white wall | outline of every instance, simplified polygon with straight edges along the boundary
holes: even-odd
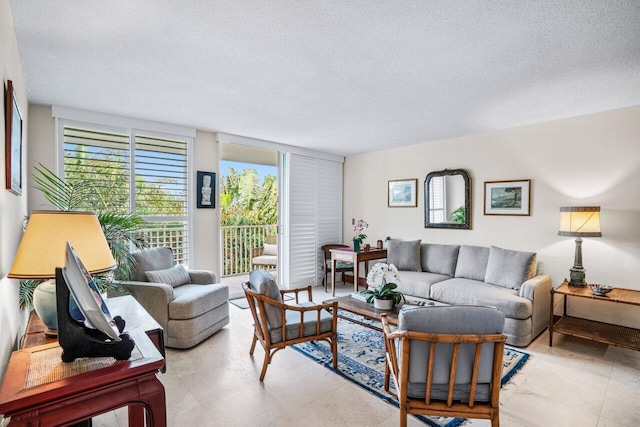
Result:
[[[369,243],[388,236],[404,239],[420,239],[424,242],[452,244],[494,245],[511,249],[537,252],[540,272],[551,275],[555,287],[567,276],[573,263],[575,244],[573,239],[557,236],[560,206],[601,205],[602,238],[584,239],[583,258],[587,281],[640,290],[640,188],[640,107],[629,108],[482,134],[347,157],[345,162],[344,241],[351,240],[351,218],[364,218],[369,224]],[[472,178],[472,230],[424,229],[424,180],[429,172],[445,169],[467,169]],[[531,217],[483,216],[484,181],[512,180],[532,179]],[[595,304],[583,301],[579,304],[569,304],[573,314],[640,328],[640,316],[637,308],[615,304]],[[419,178],[419,208],[387,208],[387,180]]]
[[[5,158],[5,153],[3,148],[0,153],[0,163],[2,170],[0,181],[0,323],[0,382],[2,381],[11,352],[16,349],[25,327],[28,313],[19,311],[18,302],[19,281],[7,278],[17,250],[22,234],[23,220],[26,214],[28,188],[24,181],[26,174],[23,172],[23,191],[22,196],[18,196],[5,189],[6,185],[4,172]],[[3,98],[0,108],[0,132],[3,147],[5,131],[4,92],[7,80],[12,80],[14,89],[23,118],[23,171],[24,169],[28,138],[28,114],[27,93],[13,26],[13,22],[8,0],[0,0],[0,74],[3,86],[1,91]]]

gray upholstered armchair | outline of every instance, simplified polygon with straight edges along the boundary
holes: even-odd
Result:
[[[387,360],[385,380],[385,389],[389,391],[389,371],[393,376],[400,408],[400,426],[407,426],[407,414],[433,415],[490,419],[493,427],[499,426],[499,398],[502,364],[506,336],[502,333],[506,317],[495,308],[476,306],[404,307],[398,315],[398,329],[392,332],[384,314],[382,318]]]
[[[167,247],[159,247],[132,253],[135,263],[131,273],[131,281],[121,281],[121,285],[128,289],[138,301],[164,329],[165,346],[177,348],[188,348],[194,346],[215,333],[229,323],[228,285],[216,283],[216,276],[212,272],[203,270],[187,270],[181,265],[174,265],[172,250]]]

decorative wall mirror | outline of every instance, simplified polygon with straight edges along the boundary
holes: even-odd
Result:
[[[424,188],[425,192],[425,228],[470,229],[470,219],[471,215],[470,204],[470,177],[467,171],[462,169],[447,170],[431,172],[427,175]]]

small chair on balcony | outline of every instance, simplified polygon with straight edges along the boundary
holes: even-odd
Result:
[[[204,270],[187,270],[181,265],[175,265],[171,248],[159,247],[131,253],[135,263],[130,275],[131,280],[119,283],[129,290],[136,299],[163,328],[166,347],[189,348],[196,345],[216,332],[229,323],[228,285],[217,283],[215,273]]]
[[[251,248],[251,270],[261,267],[267,268],[269,269],[277,267],[277,257],[278,253],[277,242],[277,235],[266,236],[266,241],[264,245],[260,247]]]

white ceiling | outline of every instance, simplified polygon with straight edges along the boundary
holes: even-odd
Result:
[[[291,0],[158,1],[10,0],[30,101],[37,104],[54,104],[246,136],[343,155],[373,151],[625,107],[640,105],[640,0],[473,1]]]

